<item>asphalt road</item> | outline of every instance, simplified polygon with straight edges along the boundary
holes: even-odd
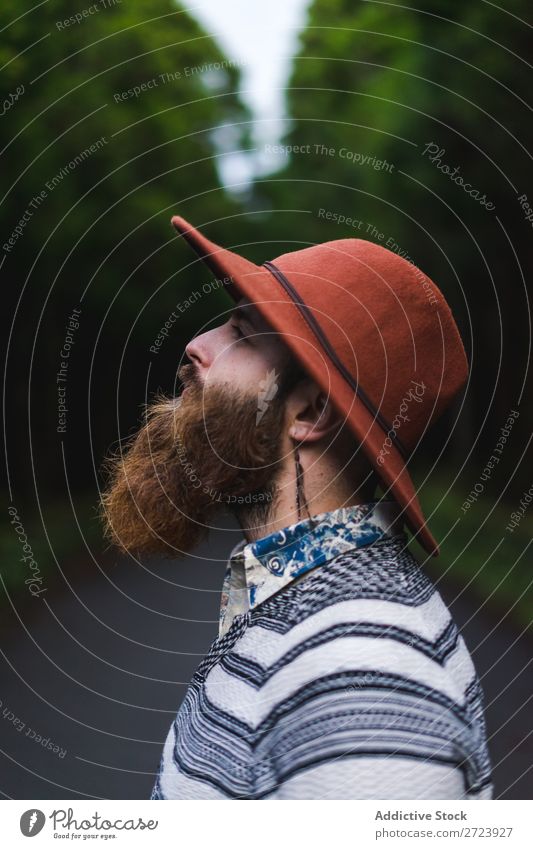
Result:
[[[40,597],[6,610],[0,633],[1,688],[0,693],[0,788],[5,798],[24,799],[140,799],[149,797],[164,739],[196,666],[216,635],[220,588],[226,555],[241,535],[229,524],[215,533],[187,562],[148,561],[142,566],[117,556],[93,557],[86,552],[84,568],[66,573],[59,586],[52,586]],[[448,586],[439,587],[452,611],[472,654],[484,687],[489,741],[494,770],[497,797],[507,799],[533,799],[533,642],[502,621],[478,608],[477,603]]]

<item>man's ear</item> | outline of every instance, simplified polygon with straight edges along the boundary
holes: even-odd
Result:
[[[294,389],[287,402],[287,413],[289,425],[288,436],[300,443],[309,443],[318,441],[329,435],[339,427],[341,423],[339,415],[332,405],[327,395],[313,380],[306,380],[299,383]]]

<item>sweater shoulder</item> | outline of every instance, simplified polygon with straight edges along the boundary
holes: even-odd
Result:
[[[251,624],[282,633],[286,633],[307,619],[321,613],[325,614],[335,606],[350,601],[368,602],[359,606],[362,614],[365,607],[371,616],[371,610],[396,605],[411,609],[413,613],[413,620],[418,618],[417,607],[420,614],[432,596],[438,606],[443,604],[431,581],[424,573],[402,538],[383,540],[338,556],[326,564],[311,570],[300,579],[272,596],[256,608],[251,615]]]

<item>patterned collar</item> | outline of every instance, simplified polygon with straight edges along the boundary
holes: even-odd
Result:
[[[316,515],[274,532],[252,543],[247,543],[243,538],[231,551],[223,582],[220,611],[219,638],[227,632],[235,616],[255,607],[311,569],[326,563],[335,557],[355,548],[368,545],[384,537],[406,536],[403,530],[404,521],[401,517],[402,508],[393,500],[382,500],[337,509]]]

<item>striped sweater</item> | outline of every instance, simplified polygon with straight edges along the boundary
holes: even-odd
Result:
[[[486,740],[481,688],[470,656],[443,600],[408,549],[398,504],[390,500],[336,509],[302,521],[252,543],[239,542],[230,555],[222,592],[219,634],[197,670],[166,739],[151,799],[492,799],[491,769]]]

